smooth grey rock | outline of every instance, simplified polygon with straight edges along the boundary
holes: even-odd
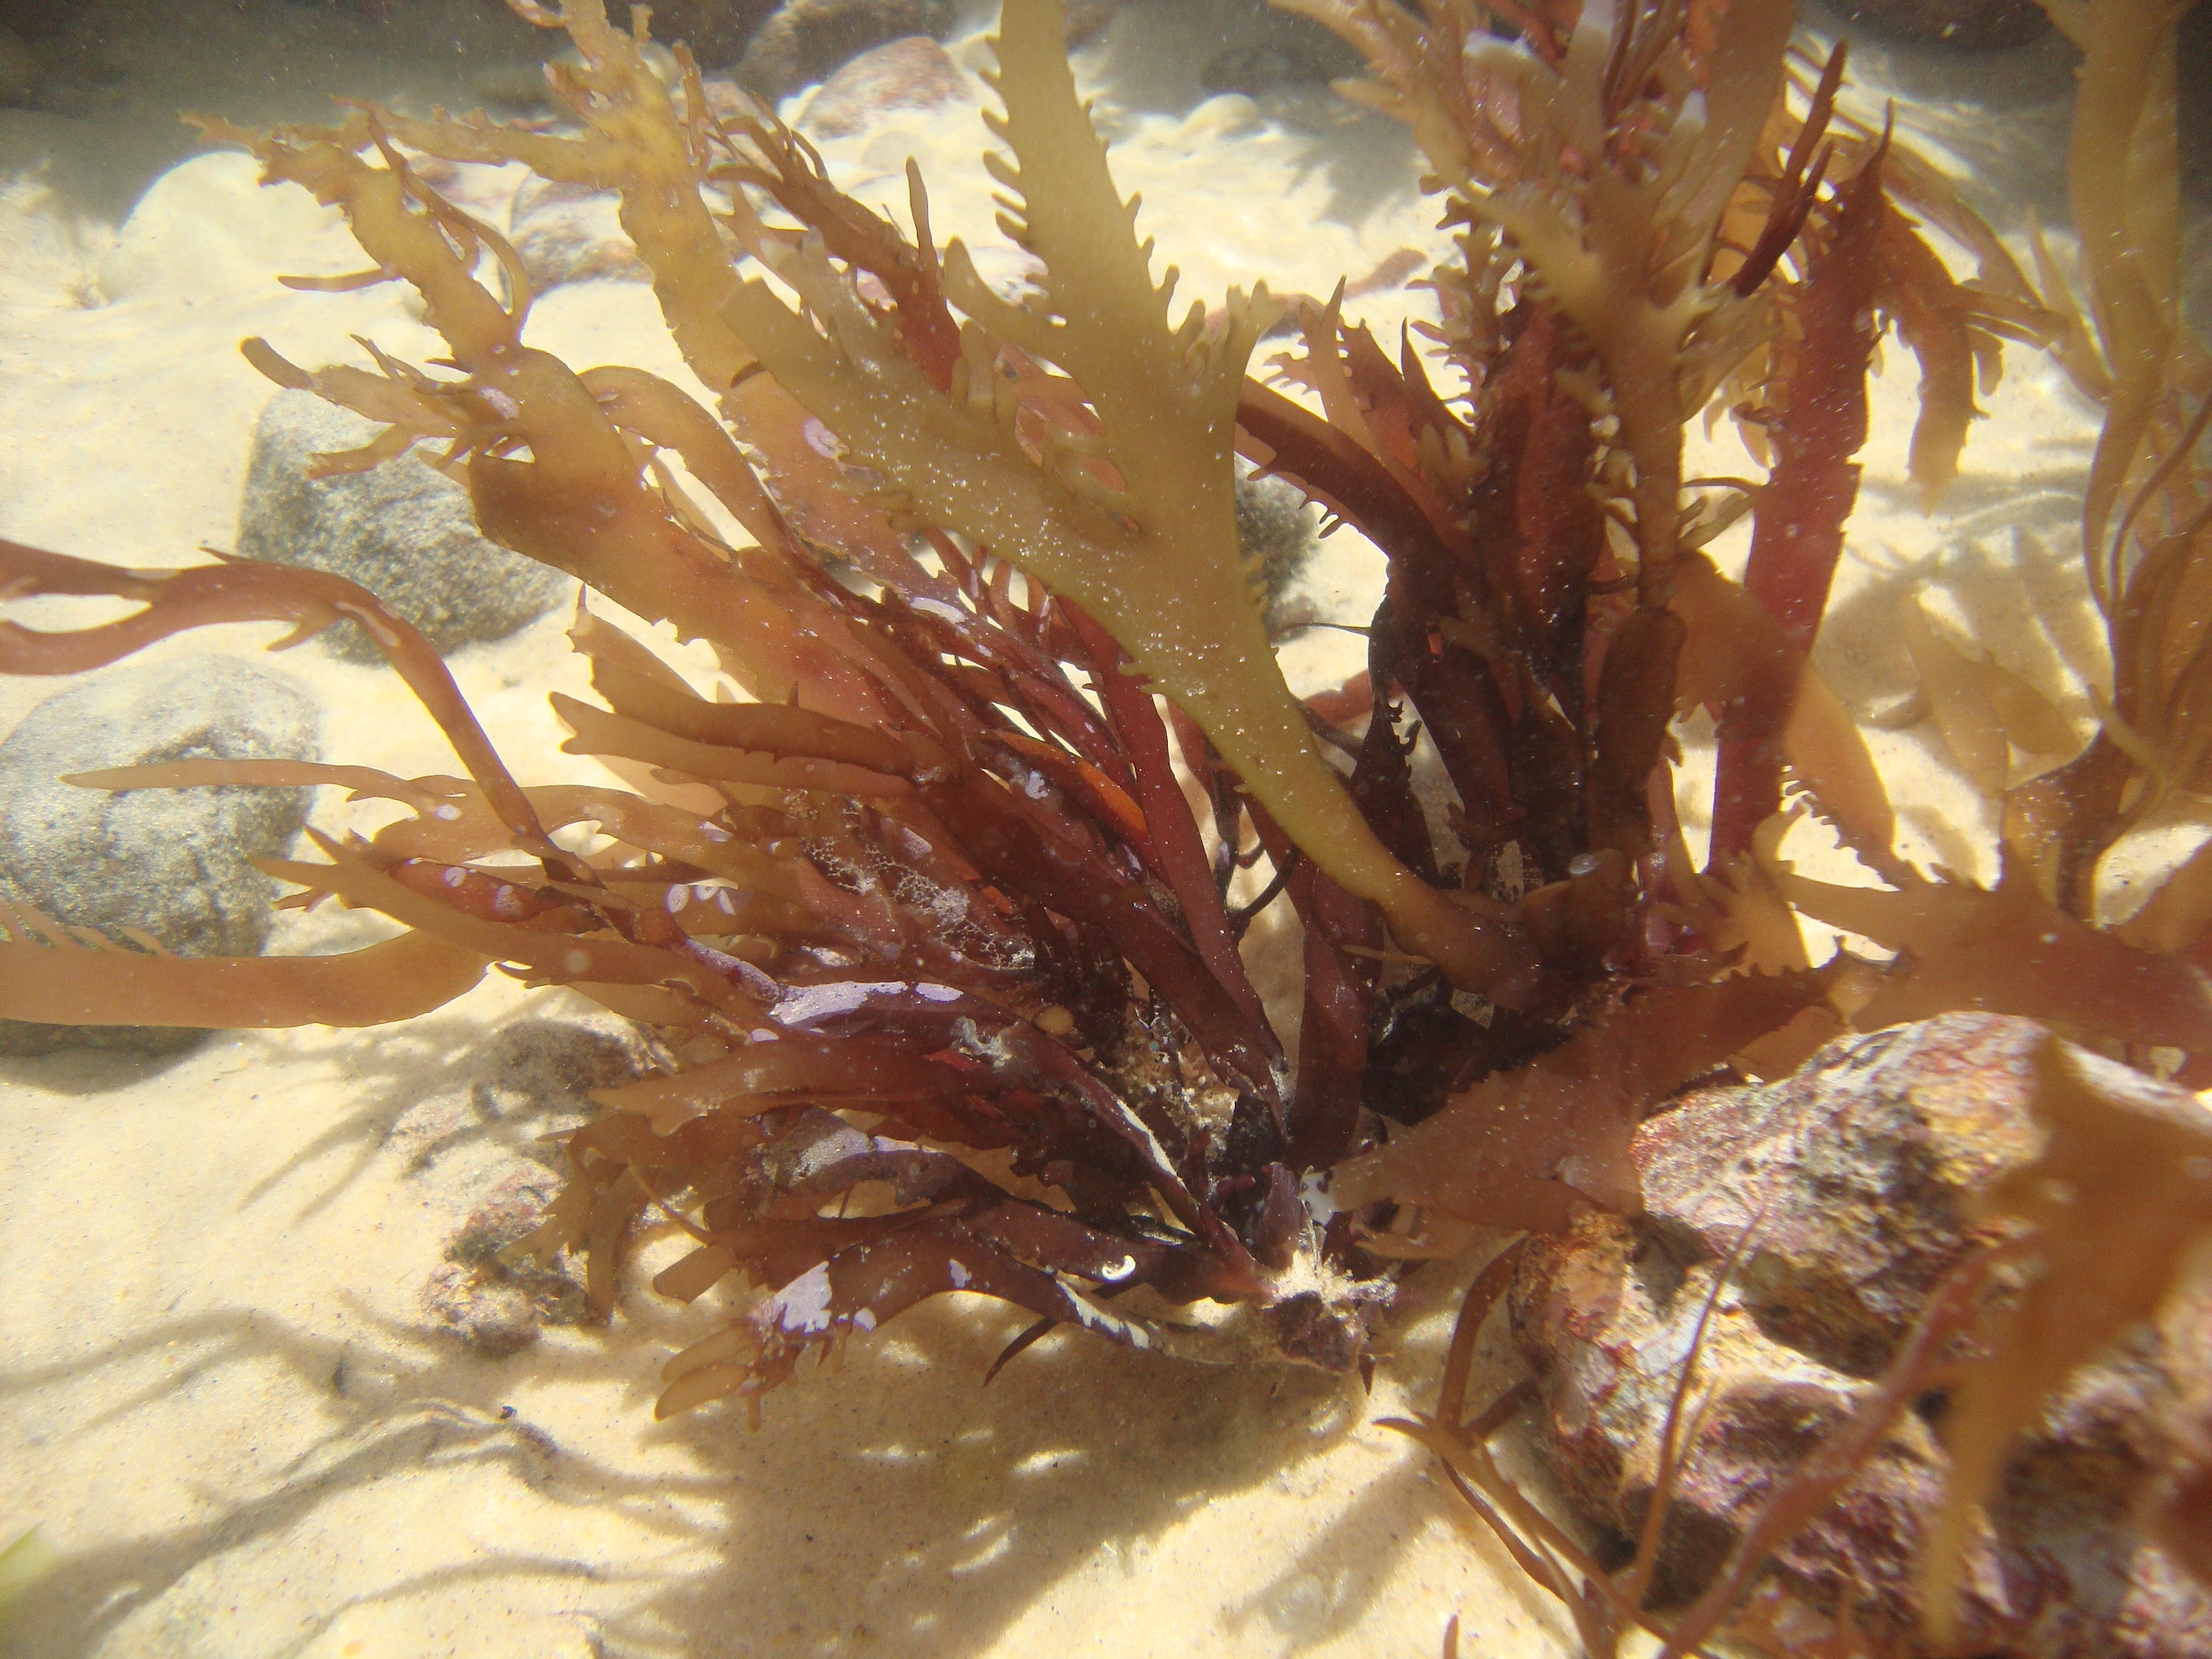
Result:
[[[1335,54],[1301,50],[1299,45],[1264,40],[1225,49],[1207,60],[1199,72],[1199,86],[1209,95],[1235,93],[1256,98],[1281,88],[1325,87],[1351,66]]]
[[[62,783],[61,776],[104,768],[194,758],[314,759],[319,714],[311,699],[288,679],[228,657],[198,656],[103,673],[38,705],[0,745],[0,896],[60,922],[120,937],[122,927],[141,928],[180,956],[257,955],[272,924],[272,884],[248,860],[286,851],[305,819],[305,791],[234,787],[112,793]],[[41,1053],[70,1046],[159,1053],[192,1046],[204,1033],[177,1028],[79,1027],[0,1020],[0,1054]]]
[[[237,550],[244,557],[331,571],[361,584],[421,629],[440,652],[507,636],[541,615],[568,594],[571,579],[480,536],[465,489],[416,454],[357,474],[311,480],[307,472],[314,455],[359,448],[380,430],[376,424],[306,392],[287,389],[271,399],[256,427],[240,517]],[[378,662],[383,659],[358,627],[348,621],[322,636],[332,653],[347,661]]]
[[[10,29],[0,25],[0,106],[17,106],[28,103],[39,79],[39,64],[29,46]]]

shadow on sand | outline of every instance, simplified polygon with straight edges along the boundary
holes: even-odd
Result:
[[[522,1352],[488,1359],[406,1309],[440,1244],[434,1220],[572,1113],[601,1066],[621,1064],[601,1034],[529,1019],[488,1034],[447,1018],[377,1036],[354,1055],[345,1105],[306,1141],[236,1169],[241,1218],[276,1205],[302,1252],[322,1252],[337,1195],[374,1204],[383,1255],[326,1259],[314,1279],[342,1288],[272,1307],[228,1300],[75,1337],[53,1332],[0,1372],[0,1440],[18,1476],[148,1488],[147,1513],[190,1518],[73,1547],[65,1521],[79,1495],[62,1493],[0,1519],[6,1532],[46,1516],[65,1558],[0,1627],[0,1654],[39,1659],[148,1653],[254,1659],[305,1651],[348,1613],[427,1597],[477,1631],[486,1605],[568,1611],[587,1653],[650,1659],[896,1653],[907,1659],[961,1659],[982,1651],[1074,1571],[1116,1554],[1133,1563],[1182,1518],[1327,1453],[1369,1415],[1359,1384],[1301,1370],[1201,1368],[1055,1333],[982,1387],[989,1363],[1023,1321],[993,1303],[943,1298],[850,1349],[841,1373],[811,1369],[767,1399],[761,1432],[726,1406],[653,1422],[659,1359],[710,1326],[638,1286],[608,1329],[550,1329]],[[1403,1470],[1360,1498],[1316,1504],[1310,1535],[1252,1543],[1290,1563],[1250,1605],[1219,1608],[1228,1634],[1257,1618],[1303,1638],[1351,1627],[1389,1580],[1399,1550],[1445,1513],[1432,1486]],[[1392,1363],[1401,1376],[1433,1370],[1441,1335],[1424,1325]],[[122,1480],[118,1460],[153,1457],[142,1477]],[[1453,1295],[1441,1273],[1425,1300]]]

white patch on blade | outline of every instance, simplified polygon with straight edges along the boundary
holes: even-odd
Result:
[[[1324,1171],[1310,1171],[1300,1180],[1300,1194],[1302,1206],[1311,1221],[1317,1227],[1325,1227],[1328,1221],[1341,1211],[1327,1193],[1328,1172]]]
[[[851,982],[789,988],[771,1009],[771,1016],[782,1026],[796,1027],[854,1011],[865,1006],[875,994],[897,994],[907,990],[905,981],[880,982]]]
[[[1078,1322],[1086,1328],[1120,1340],[1135,1348],[1146,1349],[1152,1346],[1151,1335],[1144,1326],[1111,1313],[1086,1300],[1065,1276],[1055,1276]]]
[[[818,1264],[785,1286],[774,1299],[778,1310],[775,1321],[782,1329],[794,1334],[815,1335],[827,1331],[831,1324],[831,1289],[826,1264]]]

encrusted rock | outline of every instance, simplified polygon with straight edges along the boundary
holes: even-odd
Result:
[[[63,775],[107,768],[187,759],[315,759],[318,714],[313,702],[288,679],[229,658],[201,655],[111,671],[40,703],[0,746],[0,896],[63,923],[124,939],[124,928],[142,930],[178,956],[235,956],[258,954],[272,926],[272,883],[248,861],[285,852],[305,818],[303,792],[235,788],[109,792],[64,784]],[[78,1046],[166,1053],[194,1044],[205,1033],[178,1028],[61,1026],[0,1020],[0,1053],[25,1054]]]
[[[419,628],[441,652],[504,637],[543,614],[571,590],[569,578],[478,535],[465,489],[415,453],[360,473],[311,479],[308,469],[316,455],[360,448],[382,429],[306,391],[284,390],[272,398],[256,427],[240,517],[238,550],[242,556],[331,571],[359,582]],[[330,651],[347,661],[382,662],[382,655],[354,622],[343,622],[322,637]]]
[[[523,1163],[558,1169],[563,1155],[544,1137],[575,1127],[597,1114],[591,1091],[631,1079],[645,1065],[646,1048],[635,1031],[608,1015],[574,1019],[527,1018],[502,1027],[488,1040],[471,1047],[463,1064],[395,1118],[387,1135],[390,1145],[407,1155],[413,1175],[446,1171],[441,1179],[457,1183],[469,1196],[454,1200],[456,1209],[492,1182],[523,1171]],[[466,1153],[487,1147],[499,1149],[503,1157],[496,1171],[467,1162]]]
[[[1291,598],[1291,592],[1310,566],[1318,547],[1317,514],[1300,489],[1287,481],[1241,468],[1235,483],[1235,512],[1240,548],[1248,565],[1255,567],[1269,607],[1267,620],[1272,634],[1315,620],[1314,606]]]
[[[542,292],[571,283],[596,280],[651,281],[651,272],[619,222],[618,193],[577,182],[542,179],[533,174],[516,192],[510,213],[510,239],[535,291]]]
[[[493,1359],[508,1356],[536,1341],[545,1325],[585,1323],[592,1315],[584,1288],[565,1271],[527,1261],[511,1264],[500,1260],[498,1252],[537,1227],[561,1182],[550,1169],[516,1171],[497,1185],[448,1243],[446,1262],[433,1271],[420,1296],[423,1312],[479,1354]]]
[[[420,1307],[428,1317],[485,1358],[505,1357],[536,1341],[543,1325],[581,1324],[594,1317],[584,1288],[561,1266],[500,1260],[500,1252],[535,1228],[562,1182],[562,1155],[548,1136],[576,1127],[596,1114],[590,1091],[633,1079],[645,1063],[645,1047],[635,1031],[606,1017],[590,1020],[526,1019],[506,1027],[468,1056],[463,1072],[402,1114],[390,1130],[390,1144],[408,1155],[412,1173],[450,1195],[451,1212],[472,1206],[420,1292]]]
[[[495,224],[510,217],[518,188],[512,171],[505,165],[488,162],[458,161],[426,154],[409,155],[408,165],[417,177],[449,203],[475,218]],[[543,88],[543,76],[535,77],[535,85]]]
[[[822,136],[845,136],[864,131],[882,114],[897,110],[929,111],[966,96],[967,79],[942,45],[926,35],[917,35],[893,41],[860,53],[833,73],[808,102],[803,118],[806,127]]]
[[[942,41],[950,30],[954,11],[948,0],[789,0],[753,34],[736,71],[738,82],[774,101],[823,79],[861,53],[890,41],[918,35]]]
[[[1527,1253],[1511,1300],[1516,1338],[1539,1378],[1538,1443],[1573,1508],[1600,1533],[1625,1540],[1641,1522],[1675,1382],[1714,1275],[1750,1229],[1750,1241],[1709,1325],[1699,1361],[1700,1395],[1711,1394],[1665,1524],[1661,1592],[1686,1599],[1709,1581],[1770,1489],[1841,1420],[1892,1355],[1931,1288],[1976,1244],[1971,1196],[2035,1153],[2041,1135],[2028,1108],[2040,1027],[1989,1016],[1954,1016],[1835,1044],[1783,1083],[1704,1092],[1643,1126],[1635,1144],[1647,1211],[1633,1218],[1599,1215]],[[1977,1659],[2195,1659],[2212,1655],[2212,1597],[2133,1526],[2139,1501],[2177,1460],[2168,1424],[2180,1392],[2204,1360],[2147,1331],[2077,1378],[2019,1450],[1970,1558],[1961,1623]],[[1920,1527],[1942,1492],[1941,1398],[1904,1416],[1833,1505],[1781,1549],[1774,1567],[1788,1590],[1825,1612],[1849,1599],[1885,1655],[1928,1655],[1912,1585]],[[2092,1059],[2103,1087],[2159,1092],[2194,1111],[2191,1097]]]

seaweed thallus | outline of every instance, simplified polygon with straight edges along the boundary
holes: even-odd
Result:
[[[2088,1049],[2194,1084],[2212,1079],[2212,853],[2199,853],[2125,922],[2100,910],[2099,862],[2151,812],[2206,777],[2205,356],[2176,321],[2170,5],[2053,6],[2088,55],[2073,169],[2086,313],[2046,253],[2033,280],[1924,162],[1834,108],[1844,61],[1794,61],[1788,4],[1287,0],[1351,39],[1375,73],[1352,90],[1412,124],[1456,239],[1434,279],[1441,320],[1390,351],[1330,302],[1235,294],[1177,317],[1069,75],[1057,0],[1006,0],[996,42],[1003,227],[1034,262],[1024,292],[995,291],[957,241],[939,252],[912,166],[912,235],[839,194],[810,147],[765,112],[719,113],[690,67],[669,88],[597,0],[512,4],[576,47],[548,70],[568,132],[360,109],[334,128],[208,129],[346,215],[368,268],[300,287],[410,283],[450,352],[439,364],[302,369],[257,338],[249,359],[384,427],[324,471],[368,469],[420,445],[468,488],[482,532],[712,652],[751,701],[714,700],[588,607],[573,630],[599,700],[555,699],[572,741],[629,785],[531,787],[512,777],[427,641],[369,594],[332,575],[234,560],[149,573],[0,545],[6,595],[108,595],[141,608],[75,632],[0,624],[0,668],[79,673],[181,629],[218,622],[359,623],[443,727],[466,775],[409,778],[300,761],[184,762],[77,777],[95,789],[330,785],[411,809],[390,827],[267,868],[319,901],[377,910],[405,931],[366,950],[307,959],[178,960],[8,912],[0,1015],[47,1021],[238,1026],[395,1021],[458,996],[490,969],[572,990],[663,1034],[666,1072],[600,1095],[605,1114],[567,1139],[568,1182],[523,1253],[580,1252],[602,1309],[636,1225],[673,1226],[694,1244],[654,1287],[688,1301],[733,1278],[751,1293],[665,1367],[662,1413],[769,1392],[799,1363],[951,1290],[999,1298],[1053,1325],[1186,1355],[1359,1368],[1407,1262],[1639,1205],[1630,1136],[1658,1103],[1715,1071],[1783,1076],[1833,1036],[1965,1007],[2031,1017]],[[1891,326],[1921,362],[1913,482],[1940,495],[2007,342],[2052,351],[2110,417],[2091,477],[2084,543],[2113,649],[2100,731],[2076,759],[2003,794],[2003,879],[1992,889],[1902,857],[1885,785],[1854,722],[1808,663],[1857,492],[1871,356]],[[1868,1411],[1899,1409],[1972,1328],[1993,1347],[1953,1413],[1960,1473],[1928,1568],[1934,1591],[2010,1435],[2070,1370],[2179,1280],[2205,1206],[2163,1206],[2125,1259],[2026,1176],[1991,1201],[2011,1230],[1945,1288]],[[635,369],[571,366],[527,343],[530,284],[509,246],[432,189],[420,158],[523,164],[547,182],[614,192],[676,343],[716,406]],[[1306,707],[1278,672],[1234,523],[1240,454],[1364,534],[1389,560],[1363,678]],[[1598,1648],[1641,1612],[1657,1529],[1621,1583],[1561,1570],[1570,1545],[1500,1484],[1466,1416],[1465,1342],[1424,1436]],[[2053,1057],[2042,1164],[2117,1214],[2206,1136],[2186,1124],[2092,1132],[2120,1111]],[[1924,639],[1923,678],[1947,737],[2002,793],[2011,748],[2048,751],[2056,712],[2019,675]],[[1240,952],[1252,918],[1277,902],[1302,924],[1303,1007],[1290,1059]],[[1713,714],[1720,759],[1708,854],[1676,821],[1677,720]],[[1686,478],[1684,431],[1708,411],[1737,421],[1764,479]],[[1783,831],[1809,810],[1864,866],[1860,886],[1811,882],[1779,858]],[[1833,1490],[1867,1442],[1841,1436],[1747,1535],[1767,1544]],[[1747,513],[1751,552],[1737,582],[1703,548]],[[1815,966],[1799,916],[1841,928],[1851,947]],[[1288,312],[1292,346],[1259,378],[1252,357]],[[551,832],[583,823],[604,851],[567,852]],[[2053,1313],[2094,1291],[2097,1319]]]

